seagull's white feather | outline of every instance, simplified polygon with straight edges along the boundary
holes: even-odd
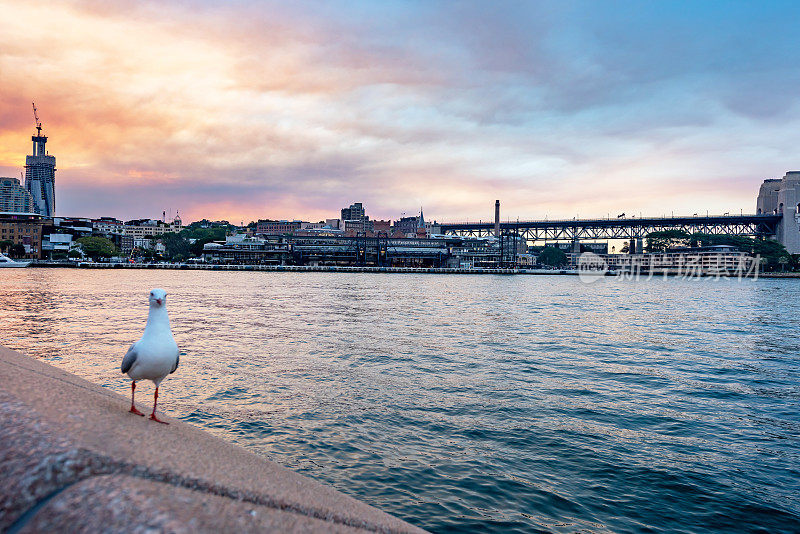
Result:
[[[134,381],[146,379],[154,382],[157,387],[165,377],[177,368],[179,357],[179,350],[171,331],[166,306],[166,291],[159,289],[153,289],[150,294],[150,308],[147,322],[142,338],[132,345],[122,362],[122,372],[127,374]]]

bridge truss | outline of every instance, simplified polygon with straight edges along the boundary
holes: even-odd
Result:
[[[651,232],[670,230],[681,230],[690,234],[699,233],[719,235],[724,234],[757,237],[773,237],[783,215],[724,215],[722,216],[701,216],[658,218],[637,218],[573,220],[554,220],[522,221],[501,223],[501,232],[517,234],[529,242],[590,241],[623,240],[644,238]],[[494,235],[494,223],[477,223],[463,222],[442,224],[441,229],[443,234],[476,237],[481,237]]]

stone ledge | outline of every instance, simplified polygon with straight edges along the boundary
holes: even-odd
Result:
[[[192,530],[211,531],[311,531],[424,532],[403,521],[176,419],[169,419],[170,425],[159,425],[128,413],[129,400],[108,390],[44,363],[0,346],[0,528],[51,530],[77,521],[91,531],[97,516],[107,517],[109,530],[146,530],[150,520],[165,526],[163,530],[174,530],[188,518],[195,517]],[[125,504],[120,491],[112,492],[116,482],[133,492],[138,500]],[[77,496],[89,494],[98,495],[108,490],[102,506]]]
[[[64,525],[69,525],[69,531],[92,532],[172,532],[177,533],[208,532],[300,532],[357,533],[363,530],[294,513],[286,512],[227,498],[124,475],[102,475],[83,480],[66,488],[43,505],[19,531],[20,533],[55,532],[62,530]],[[87,513],[85,503],[91,503],[91,513]]]

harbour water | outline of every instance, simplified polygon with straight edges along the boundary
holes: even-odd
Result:
[[[166,288],[174,334],[182,350],[181,367],[162,386],[158,403],[168,415],[181,418],[433,532],[800,532],[800,282],[796,280],[602,280],[587,286],[576,277],[175,271],[44,269],[7,269],[0,273],[0,343],[52,363],[127,396],[130,384],[119,372],[120,358],[143,330],[150,288]],[[149,403],[153,387],[143,384],[136,393]]]

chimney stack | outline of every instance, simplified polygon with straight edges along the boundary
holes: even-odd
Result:
[[[495,237],[500,237],[500,201],[496,199],[495,206],[495,216],[494,233]]]

